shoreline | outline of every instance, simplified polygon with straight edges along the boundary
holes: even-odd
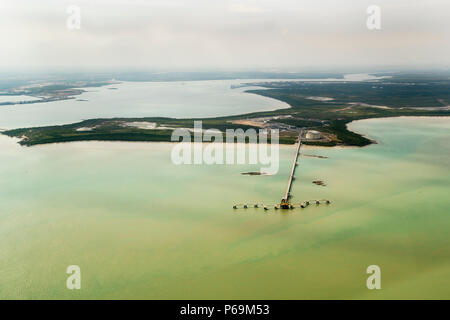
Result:
[[[423,108],[419,109],[404,106],[410,105],[414,95],[399,102],[395,95],[391,98],[383,97],[384,101],[374,104],[390,106],[387,108],[374,108],[364,103],[353,103],[351,99],[362,99],[366,94],[366,87],[371,86],[373,82],[353,81],[359,85],[346,84],[347,91],[364,90],[358,98],[348,93],[340,94],[342,85],[323,88],[317,87],[317,83],[306,89],[293,79],[286,80],[278,79],[274,82],[270,79],[262,79],[240,80],[247,87],[241,93],[254,94],[266,99],[277,101],[287,106],[267,111],[246,112],[235,115],[180,118],[164,117],[160,116],[96,118],[60,125],[47,125],[4,130],[0,134],[20,138],[19,144],[27,146],[54,143],[64,143],[78,141],[114,141],[137,142],[178,142],[171,139],[174,130],[183,128],[192,131],[195,121],[202,121],[203,130],[216,129],[223,135],[227,129],[258,130],[263,128],[267,130],[279,130],[279,144],[284,145],[295,144],[300,130],[314,130],[320,132],[320,140],[303,140],[303,146],[338,147],[356,146],[361,147],[373,144],[378,142],[363,134],[350,130],[351,123],[363,120],[402,117],[450,117],[450,110],[436,110],[432,108],[428,110],[425,106],[433,106],[426,101],[422,101]],[[308,99],[312,96],[319,97],[334,97],[324,101],[319,101]],[[366,99],[380,99],[372,94]],[[153,124],[146,128],[144,122]],[[384,79],[378,79],[381,85]],[[303,79],[302,82],[308,84],[307,80]],[[141,127],[135,123],[142,123]],[[185,111],[190,111],[187,106]]]
[[[146,122],[153,118],[112,118],[110,119],[92,119],[67,125],[26,128],[7,130],[0,130],[0,134],[5,135],[9,137],[18,139],[17,143],[23,146],[31,147],[37,145],[76,142],[88,141],[131,142],[158,142],[175,143],[178,141],[171,141],[172,128],[168,130],[158,129],[146,129],[128,128],[128,131],[123,134],[114,136],[111,132],[106,132],[105,136],[101,137],[95,133],[91,136],[87,136],[93,131],[76,131],[80,127],[84,127],[86,122],[105,122],[107,123],[119,121],[135,121]],[[349,130],[348,125],[354,122],[375,119],[404,118],[448,118],[450,116],[436,115],[430,115],[416,116],[413,115],[409,116],[375,117],[369,118],[355,119],[345,123],[345,128],[347,132],[360,137],[369,142],[362,145],[339,143],[335,141],[323,143],[315,141],[304,141],[302,146],[321,147],[362,147],[378,143],[377,141],[370,138],[363,134]],[[73,133],[75,129],[77,135],[70,137],[62,135],[60,138],[48,138],[44,140],[33,140],[28,137],[27,133],[36,131],[57,130],[62,130],[62,134],[67,133],[64,128],[71,128]],[[282,137],[279,142],[280,145],[293,145],[298,133],[296,130],[294,135]],[[174,121],[187,121],[184,119],[178,119],[168,118],[165,120]],[[244,130],[249,129],[261,129],[250,126],[242,126]],[[237,115],[230,118],[237,119]],[[217,121],[218,117],[211,120]],[[206,127],[205,129],[214,129]]]
[[[176,141],[153,140],[155,141],[124,140],[116,139],[118,140],[98,139],[86,140],[58,141],[45,143],[41,143],[29,145],[21,143],[22,139],[18,137],[5,134],[4,132],[9,130],[0,130],[0,134],[1,134],[13,140],[15,144],[18,144],[22,147],[30,147],[44,145],[53,145],[73,143],[92,142],[105,143],[123,143],[162,144],[167,144],[180,143]],[[371,143],[363,146],[349,145],[341,144],[343,145],[334,145],[330,146],[326,145],[306,144],[302,144],[303,148],[312,150],[325,148],[338,149],[359,148],[368,146],[378,144],[378,141],[371,139],[365,134],[348,129],[349,131],[367,138],[371,141]],[[434,115],[436,116],[430,115],[426,116],[397,116],[389,117],[367,118],[354,120],[348,123],[347,124],[347,129],[349,124],[362,121],[377,120],[393,119],[397,118],[402,119],[409,119],[413,118],[424,119],[431,119],[435,118],[450,119],[450,116]],[[294,145],[291,143],[280,143],[278,144],[282,147],[288,147]],[[223,142],[223,146],[229,145],[231,143]],[[215,143],[213,142],[201,142],[206,144]],[[247,141],[245,144],[250,145]],[[232,144],[236,144],[239,142],[235,142]]]

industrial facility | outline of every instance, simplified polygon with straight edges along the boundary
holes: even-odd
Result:
[[[317,140],[321,139],[321,133],[318,131],[312,130],[308,130],[306,133],[305,138],[308,140]]]

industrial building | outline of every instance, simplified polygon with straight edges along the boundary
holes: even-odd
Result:
[[[321,133],[318,131],[312,130],[308,130],[306,134],[305,138],[309,140],[316,140],[321,139]]]

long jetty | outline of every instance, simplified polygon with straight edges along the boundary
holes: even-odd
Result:
[[[289,202],[290,198],[291,198],[291,194],[290,194],[293,181],[295,178],[295,171],[297,164],[298,159],[300,152],[301,145],[302,131],[300,131],[297,142],[296,150],[294,159],[290,173],[289,179],[286,191],[279,205],[274,205],[274,209],[294,209],[297,204]],[[323,202],[330,204],[330,200],[324,199],[319,200],[315,200],[309,200],[298,203],[301,208],[305,208],[310,205],[310,202],[315,202],[316,206]],[[244,209],[248,209],[250,205],[246,204],[235,204],[232,209],[238,209],[240,206]],[[257,203],[252,206],[257,209],[261,204],[265,210],[269,210],[268,206],[263,204]]]
[[[281,202],[282,205],[288,203],[290,196],[291,198],[290,193],[292,185],[294,178],[295,171],[297,164],[298,157],[300,152],[302,131],[301,133],[300,131],[298,138],[296,150],[291,170],[287,187],[286,192]]]
[[[290,173],[289,179],[286,191],[279,205],[274,205],[274,209],[294,209],[297,204],[301,206],[301,208],[305,208],[310,205],[310,202],[315,202],[316,206],[324,202],[328,205],[332,202],[326,199],[314,200],[307,200],[296,204],[289,202],[290,198],[291,198],[291,194],[290,194],[293,181],[295,178],[295,171],[297,164],[298,158],[300,154],[302,131],[300,131],[297,142],[296,150],[294,159]],[[250,205],[246,204],[235,204],[232,209],[238,209],[240,206],[244,209],[248,209]],[[253,205],[254,208],[258,208],[260,206],[260,202]],[[261,204],[265,210],[269,210],[268,206]]]

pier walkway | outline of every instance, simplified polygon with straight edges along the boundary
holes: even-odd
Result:
[[[302,130],[299,134],[297,144],[296,150],[289,178],[287,187],[286,192],[284,196],[281,201],[280,206],[282,208],[289,208],[290,204],[289,205],[289,200],[291,196],[290,193],[293,181],[295,177],[295,170],[297,165],[298,157],[300,153],[301,144]]]
[[[295,178],[295,170],[297,165],[298,158],[300,154],[300,150],[302,142],[301,140],[302,136],[302,130],[299,134],[296,147],[295,155],[290,174],[286,191],[283,198],[281,199],[281,203],[273,205],[273,208],[277,210],[280,209],[294,209],[298,204],[302,208],[307,208],[310,204],[315,202],[316,205],[319,205],[324,202],[328,205],[332,202],[326,199],[312,200],[308,200],[298,203],[294,203],[290,202],[291,194],[290,194],[292,186],[293,181]],[[242,209],[247,209],[253,206],[253,208],[259,208],[261,205],[265,211],[269,210],[269,206],[265,205],[262,203],[255,203],[254,205],[250,205],[245,203],[243,204],[237,204],[233,205],[233,209],[244,208]]]

